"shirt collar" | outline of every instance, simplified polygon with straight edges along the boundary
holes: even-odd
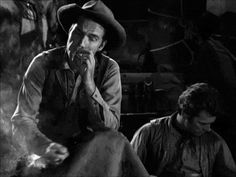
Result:
[[[62,70],[71,70],[70,66],[69,68],[68,59],[68,55],[66,51],[66,47],[64,45],[64,49],[62,55],[58,56],[60,57],[59,61],[61,61],[59,65],[59,69]]]
[[[178,113],[176,112],[174,113],[170,116],[170,118],[168,122],[168,127],[170,128],[170,132],[176,137],[181,137],[185,139],[197,139],[201,137],[198,137],[194,136],[187,132],[181,131],[179,131],[176,127],[175,129],[174,122],[175,120],[176,122],[177,115]]]
[[[170,132],[175,136],[179,136],[177,137],[181,136],[181,133],[178,131],[176,129],[173,125],[175,120],[176,120],[177,116],[178,113],[176,112],[174,113],[170,116],[170,118],[168,122],[168,127],[170,128]]]

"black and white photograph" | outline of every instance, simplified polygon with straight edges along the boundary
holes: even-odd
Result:
[[[0,0],[0,177],[7,177],[236,177],[236,5],[236,0]]]

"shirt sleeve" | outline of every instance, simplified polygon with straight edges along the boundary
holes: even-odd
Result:
[[[225,141],[222,138],[220,144],[219,149],[216,155],[216,159],[214,168],[216,171],[216,176],[225,177],[235,177],[236,175],[236,167],[235,162],[233,158],[229,148]]]
[[[119,128],[120,118],[120,111],[122,95],[120,72],[118,64],[114,62],[111,63],[113,64],[109,64],[103,80],[102,85],[100,89],[96,88],[94,92],[90,97],[89,102],[90,107],[89,114],[90,112],[89,119],[91,126],[96,125],[101,124],[105,126],[110,128],[117,129]]]
[[[38,114],[39,106],[41,102],[42,98],[42,90],[45,78],[45,71],[42,66],[41,57],[37,55],[34,59],[28,68],[24,76],[22,85],[19,92],[18,96],[17,105],[16,109],[11,119],[13,127],[13,136],[18,143],[28,152],[34,153],[40,155],[41,155],[45,152],[46,148],[51,142],[45,135],[41,133],[37,127],[36,115]]]

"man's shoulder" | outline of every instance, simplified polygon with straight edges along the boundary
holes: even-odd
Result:
[[[65,48],[66,47],[63,46],[59,47],[47,50],[42,52],[37,56],[35,57],[40,57],[44,58],[44,57],[48,59],[52,59],[51,60],[54,58],[60,57],[64,55],[65,53]]]
[[[169,120],[170,122],[171,116],[165,116],[163,117],[157,118],[150,121],[150,124],[154,126],[158,126],[164,124],[168,124]]]
[[[54,48],[44,51],[43,53],[47,54],[50,55],[48,54],[55,55],[61,55],[65,53],[65,46],[61,46],[59,47]]]
[[[212,130],[211,131],[204,134],[203,138],[205,141],[206,142],[210,144],[220,144],[224,142],[225,142],[225,141],[222,136],[217,133],[216,131]]]
[[[216,139],[217,140],[222,140],[223,139],[221,135],[216,132],[215,130],[210,130],[212,131],[208,132],[208,136]]]
[[[112,67],[119,68],[119,66],[117,62],[112,58],[108,56],[103,53],[101,55],[101,59],[102,61],[107,63],[108,67],[111,67],[114,68]]]
[[[36,56],[35,57],[32,62],[34,63],[34,62],[38,64],[41,64],[43,66],[53,66],[55,67],[64,60],[63,57],[65,53],[65,47],[63,46],[61,47],[59,47],[51,49],[44,51],[43,51]]]
[[[163,117],[157,118],[150,120],[151,121],[143,125],[141,129],[150,130],[155,130],[159,129],[163,126],[167,126],[170,119],[170,116],[167,116]]]
[[[136,133],[136,136],[144,137],[150,140],[151,141],[158,141],[164,137],[165,135],[166,137],[166,132],[168,124],[170,117],[168,116],[166,117],[162,117],[154,119],[140,127]]]

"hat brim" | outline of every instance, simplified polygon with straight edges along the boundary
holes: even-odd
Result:
[[[104,27],[106,31],[107,43],[104,49],[107,50],[111,50],[116,49],[124,45],[126,40],[126,33],[124,29],[120,23],[116,20],[106,16],[105,15],[101,13],[97,13],[90,10],[83,9],[79,6],[76,4],[71,4],[63,6],[62,7],[58,9],[57,16],[59,23],[62,27],[65,32],[68,33],[70,28],[73,23],[77,22],[77,21],[80,16],[84,16],[90,18],[100,24]]]

